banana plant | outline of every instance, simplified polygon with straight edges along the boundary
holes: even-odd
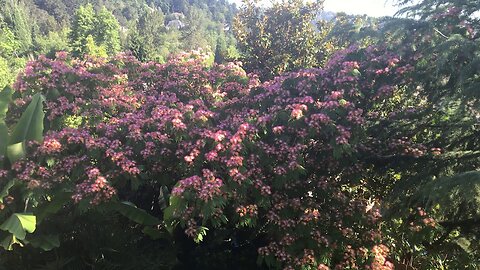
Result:
[[[33,96],[31,102],[23,113],[15,126],[10,130],[5,121],[6,114],[14,92],[12,88],[7,86],[0,93],[0,157],[4,157],[0,161],[0,168],[4,168],[7,163],[11,164],[26,156],[26,142],[33,141],[43,142],[43,123],[44,119],[43,104],[45,100],[44,96],[38,93]],[[36,227],[36,216],[30,213],[14,213],[0,225],[0,229],[10,234],[0,241],[0,245],[7,249],[11,249],[13,244],[17,244],[22,245],[21,240],[25,240],[26,234],[34,232]],[[11,179],[4,187],[0,195],[0,202],[3,202],[3,197],[9,194],[9,190],[15,186],[15,179]]]
[[[12,95],[13,93],[13,89],[8,86],[7,85],[0,93],[0,157],[4,156],[6,152],[8,144],[9,135],[8,133],[8,129],[5,122],[6,112],[7,114],[9,103],[10,105]],[[3,167],[3,162],[4,161],[0,160],[0,168]]]
[[[0,156],[4,156],[11,163],[25,157],[26,152],[25,150],[26,142],[31,141],[43,142],[43,131],[44,127],[43,122],[44,118],[43,103],[45,99],[43,95],[38,93],[33,96],[31,101],[10,134],[9,135],[9,130],[5,122],[5,116],[8,110],[8,105],[11,100],[13,91],[9,86],[0,93]]]

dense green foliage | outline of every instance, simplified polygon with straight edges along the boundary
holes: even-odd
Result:
[[[83,56],[84,54],[105,56],[114,54],[120,52],[120,25],[113,15],[104,7],[98,12],[96,14],[93,7],[90,3],[85,6],[81,6],[76,12],[74,16],[70,32],[70,42],[73,54],[77,56]],[[95,50],[90,47],[100,46],[99,50],[104,52],[102,53],[94,53]]]
[[[317,1],[306,4],[301,0],[273,2],[273,6],[265,9],[256,5],[256,1],[244,1],[244,5],[236,18],[234,26],[235,34],[240,48],[244,54],[243,60],[248,71],[257,72],[264,78],[270,79],[275,75],[288,71],[319,66],[322,61],[322,45],[320,41],[322,32],[316,32],[314,21],[316,14],[321,8],[322,2]]]
[[[19,70],[23,68],[26,62],[42,54],[54,55],[55,51],[70,51],[80,58],[87,54],[105,57],[114,55],[121,51],[131,50],[135,56],[143,61],[157,60],[164,63],[170,54],[202,48],[214,54],[219,39],[225,41],[225,48],[219,49],[224,61],[238,58],[233,35],[227,30],[235,13],[235,6],[224,1],[153,1],[147,0],[133,1],[33,0],[0,0],[0,7],[0,81],[0,87],[11,84]]]
[[[247,0],[234,20],[235,41],[229,31],[234,9],[223,1],[107,1],[0,1],[0,167],[0,269],[348,269],[476,269],[480,268],[480,3],[475,0],[399,0],[401,18],[376,18],[339,14],[328,20],[316,20],[322,3],[305,3],[296,0],[279,2],[268,8]],[[26,23],[31,14],[37,14],[35,23]],[[226,63],[237,58],[244,62]],[[200,47],[204,49],[182,53]]]

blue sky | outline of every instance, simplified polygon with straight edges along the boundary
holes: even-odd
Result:
[[[326,0],[324,5],[326,11],[330,11],[339,12],[343,11],[349,14],[359,14],[361,15],[366,14],[370,16],[392,16],[396,12],[398,8],[393,5],[393,0]]]

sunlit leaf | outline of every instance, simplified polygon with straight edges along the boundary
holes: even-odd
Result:
[[[16,161],[25,157],[26,155],[26,153],[25,142],[20,142],[8,146],[7,149],[7,156],[10,162],[12,163]]]
[[[43,103],[45,99],[41,94],[37,93],[37,94],[33,96],[32,100],[16,125],[10,137],[10,144],[16,144],[21,142],[32,141],[36,141],[41,142],[43,139],[43,127],[44,129],[43,120],[44,120]]]
[[[17,239],[21,240],[25,239],[26,233],[34,233],[36,226],[36,217],[31,214],[26,214],[14,213],[2,224],[0,225],[0,229],[12,233]]]

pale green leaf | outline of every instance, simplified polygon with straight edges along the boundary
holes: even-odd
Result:
[[[32,141],[36,141],[40,142],[43,141],[43,119],[44,121],[43,103],[45,99],[40,93],[35,94],[32,99],[32,100],[16,125],[10,137],[10,144],[16,144],[21,142]]]
[[[7,149],[7,156],[10,162],[13,163],[18,160],[23,158],[27,155],[26,154],[25,142],[20,142],[8,146]]]
[[[5,156],[9,138],[8,133],[8,129],[5,123],[5,119],[9,104],[11,102],[11,98],[13,91],[10,87],[6,86],[0,93],[0,156]]]
[[[197,243],[201,243],[199,242],[203,241],[205,235],[206,236],[208,229],[207,227],[202,226],[198,228],[198,231],[196,237],[195,236],[194,241]]]
[[[36,226],[36,218],[33,214],[28,214],[14,213],[2,224],[0,225],[0,229],[12,233],[17,239],[21,240],[25,239],[26,233],[34,233]]]

